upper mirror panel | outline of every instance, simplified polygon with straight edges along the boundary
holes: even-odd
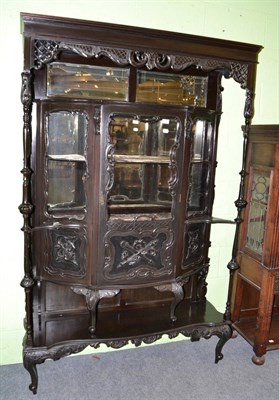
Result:
[[[208,79],[207,77],[162,73],[139,71],[137,73],[137,88],[136,101],[141,102],[147,102],[165,104],[170,104],[189,105],[199,107],[206,107]]]
[[[108,100],[117,100],[128,101],[128,89],[129,69],[72,64],[68,63],[61,63],[55,62],[47,66],[47,96],[57,96],[77,98],[88,98]]]

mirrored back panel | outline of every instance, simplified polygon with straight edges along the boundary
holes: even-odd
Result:
[[[170,210],[172,202],[172,196],[171,194],[173,182],[175,181],[176,169],[171,161],[173,154],[177,146],[181,128],[179,119],[175,117],[168,118],[154,115],[146,116],[130,114],[126,115],[111,115],[108,129],[109,133],[109,142],[113,149],[113,184],[108,195],[108,203],[111,209],[124,209],[133,211],[133,207],[140,206],[148,210],[148,207],[154,206],[158,207],[162,206],[166,207]]]

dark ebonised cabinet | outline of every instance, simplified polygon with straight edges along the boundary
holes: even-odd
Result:
[[[31,375],[30,389],[36,394],[38,381],[36,366],[49,358],[54,360],[81,351],[88,346],[97,348],[102,342],[117,349],[130,341],[136,345],[154,342],[165,334],[172,338],[182,334],[196,340],[217,335],[216,362],[222,358],[222,347],[232,334],[230,307],[232,278],[229,285],[227,306],[223,316],[206,299],[211,223],[236,223],[236,243],[244,205],[244,169],[248,135],[252,117],[257,59],[261,46],[161,31],[55,17],[22,14],[24,30],[24,70],[22,74],[23,134],[24,149],[23,184],[23,199],[20,209],[24,219],[24,277],[21,284],[26,294],[26,333],[23,353],[24,365]],[[242,169],[236,221],[226,221],[212,217],[218,131],[222,108],[222,90],[221,79],[232,78],[244,89],[245,100],[244,113],[245,122]],[[231,278],[237,267],[235,243],[228,266]]]

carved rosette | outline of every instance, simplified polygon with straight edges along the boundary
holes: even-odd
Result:
[[[123,66],[131,65],[137,68],[145,67],[150,70],[155,69],[161,70],[172,69],[176,72],[180,72],[192,66],[207,71],[220,69],[227,78],[231,77],[245,89],[247,87],[248,65],[220,59],[213,60],[196,57],[168,54],[161,54],[146,50],[142,51],[131,49],[124,49],[100,46],[88,44],[77,44],[36,39],[34,43],[34,56],[35,68],[40,69],[45,64],[51,63],[56,60],[60,52],[64,50],[74,53],[86,58],[99,58],[104,57],[108,58],[117,64]]]

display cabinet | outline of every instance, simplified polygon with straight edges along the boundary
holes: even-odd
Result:
[[[279,125],[253,125],[250,130],[247,163],[248,178],[246,188],[248,204],[244,214],[244,222],[241,228],[240,241],[238,255],[238,260],[240,267],[235,277],[235,289],[233,293],[233,310],[232,314],[233,326],[253,347],[255,353],[251,359],[255,364],[262,365],[265,361],[265,355],[267,351],[279,348],[279,223]]]
[[[215,361],[221,360],[223,344],[231,337],[230,306],[231,278],[228,290],[228,300],[224,316],[206,299],[211,223],[235,223],[237,241],[244,199],[244,163],[242,169],[236,220],[231,221],[214,218],[212,214],[218,131],[222,108],[222,77],[234,79],[244,89],[245,107],[244,161],[250,123],[252,118],[257,59],[260,46],[163,31],[38,15],[22,14],[24,33],[24,70],[22,74],[22,100],[24,112],[23,140],[24,144],[23,199],[20,210],[24,218],[24,277],[21,283],[26,295],[26,310],[23,361],[32,378],[30,389],[36,394],[38,382],[36,366],[49,358],[54,360],[81,351],[88,346],[96,348],[103,343],[116,349],[130,342],[136,345],[153,342],[165,335],[173,338],[180,334],[195,340],[217,336]],[[231,277],[237,268],[235,244],[228,265]]]

